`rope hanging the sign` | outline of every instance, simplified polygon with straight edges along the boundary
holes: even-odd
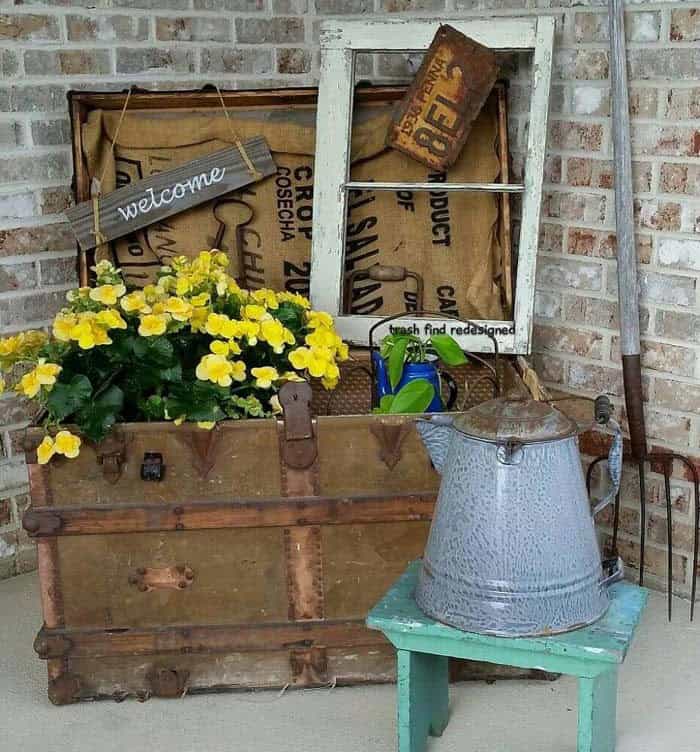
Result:
[[[218,85],[216,85],[216,90],[220,100],[221,106],[225,116],[235,145],[239,151],[249,171],[255,180],[261,180],[263,176],[255,166],[248,155],[244,145],[234,127],[224,100],[222,93]]]
[[[101,196],[102,187],[108,166],[111,162],[120,129],[124,120],[133,88],[129,87],[120,115],[115,132],[110,145],[110,158],[106,160],[99,180],[93,180],[91,186],[93,210],[93,221],[94,225],[93,232],[95,236],[96,246],[96,253],[99,251],[101,246],[105,245],[108,241],[100,229],[100,215],[99,200]]]

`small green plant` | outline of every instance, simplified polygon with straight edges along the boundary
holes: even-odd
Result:
[[[420,413],[425,412],[435,396],[435,389],[426,379],[416,379],[406,384],[395,394],[388,394],[381,397],[379,408],[374,408],[373,412],[380,414]]]
[[[394,390],[401,380],[405,363],[422,363],[427,361],[432,357],[438,357],[446,366],[458,366],[466,363],[467,359],[462,350],[452,336],[445,334],[434,334],[425,340],[411,334],[390,334],[383,338],[380,347],[380,355],[387,361],[390,386]]]

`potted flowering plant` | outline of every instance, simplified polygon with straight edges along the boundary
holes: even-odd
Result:
[[[40,331],[31,331],[0,340],[0,369],[16,374],[12,389],[41,405],[39,422],[47,431],[37,450],[38,463],[45,464],[56,454],[71,458],[78,456],[82,437],[94,442],[102,441],[116,422],[166,420],[195,422],[202,428],[212,428],[218,421],[272,416],[281,410],[276,394],[284,382],[318,378],[326,389],[334,389],[339,379],[338,362],[348,358],[348,347],[335,332],[331,315],[311,310],[307,299],[297,294],[266,289],[244,291],[226,271],[228,260],[224,253],[204,250],[195,259],[175,258],[159,272],[156,284],[128,291],[117,268],[105,260],[95,266],[96,284],[67,293],[68,305],[56,315],[50,336]]]

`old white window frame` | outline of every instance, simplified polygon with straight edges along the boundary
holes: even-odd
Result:
[[[535,278],[555,22],[553,17],[542,16],[532,19],[500,17],[492,20],[436,19],[397,19],[362,21],[329,21],[322,24],[320,32],[321,64],[317,119],[313,213],[314,219],[310,283],[310,294],[313,307],[333,313],[340,335],[355,345],[369,345],[369,328],[380,321],[382,317],[342,314],[347,198],[351,189],[394,190],[434,190],[434,184],[406,183],[350,183],[350,136],[353,106],[355,55],[359,52],[420,52],[428,48],[440,24],[449,24],[471,38],[498,51],[534,50],[533,77],[524,185],[440,183],[440,190],[469,190],[523,193],[522,219],[518,252],[513,321],[482,321],[476,322],[494,331],[500,353],[529,354],[531,349]],[[494,346],[489,338],[478,334],[456,334],[455,338],[464,349],[474,352],[491,352]],[[407,317],[397,322],[404,326],[417,325],[420,331],[426,319]],[[375,341],[389,331],[379,327],[375,333]],[[433,325],[447,322],[449,328],[455,321],[431,319]]]

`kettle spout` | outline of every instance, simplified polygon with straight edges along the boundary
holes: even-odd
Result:
[[[420,419],[415,422],[416,428],[427,450],[433,465],[438,472],[441,473],[446,460],[451,437],[453,429],[452,427],[453,417],[446,415],[435,415],[430,420]]]

